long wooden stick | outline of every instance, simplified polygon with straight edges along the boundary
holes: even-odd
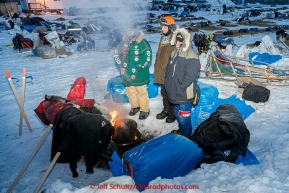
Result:
[[[23,120],[24,106],[24,99],[25,85],[26,69],[27,68],[23,68],[22,75],[22,93],[21,97],[22,101],[21,99],[20,112],[20,117],[19,132],[20,137],[22,134],[22,124]]]
[[[17,92],[11,79],[11,78],[10,74],[8,70],[5,70],[5,72],[11,87],[17,102],[19,106],[20,109],[21,107],[21,102],[18,96]],[[27,125],[30,132],[32,132],[32,129],[29,122],[25,112],[24,111],[23,115]]]
[[[60,156],[61,152],[57,152],[57,153],[47,169],[43,177],[42,178],[34,191],[34,193],[38,193],[39,190],[46,179],[51,170],[59,156]]]
[[[219,67],[218,62],[215,57],[214,55],[213,58],[213,59],[216,64],[218,70],[221,76],[222,79],[223,77],[223,75]]]
[[[17,183],[28,166],[34,156],[43,142],[46,137],[50,131],[53,125],[51,123],[50,125],[46,130],[46,131],[40,140],[37,145],[34,149],[30,156],[26,162],[17,176],[11,185],[8,190],[8,193],[10,193],[13,189]]]

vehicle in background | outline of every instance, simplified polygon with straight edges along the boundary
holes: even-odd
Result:
[[[211,8],[211,4],[209,3],[205,0],[195,0],[194,3],[196,3],[197,7],[200,8]]]

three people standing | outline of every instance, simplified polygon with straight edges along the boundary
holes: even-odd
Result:
[[[163,99],[163,109],[161,113],[157,114],[156,119],[162,119],[166,118],[166,123],[172,123],[177,119],[179,128],[176,132],[184,136],[188,137],[192,135],[191,114],[191,109],[197,102],[199,88],[197,84],[197,80],[199,76],[199,72],[201,67],[198,55],[192,48],[192,36],[186,29],[177,27],[174,20],[171,16],[165,16],[160,18],[160,23],[162,27],[162,34],[156,56],[154,74],[154,83],[161,84],[161,92]],[[114,56],[115,61],[120,69],[123,84],[126,86],[125,91],[129,99],[131,105],[130,116],[134,116],[140,110],[139,119],[146,119],[149,115],[149,102],[148,93],[146,89],[150,80],[149,69],[149,64],[152,58],[152,51],[150,45],[144,38],[144,34],[136,29],[130,28],[125,35],[115,51]]]

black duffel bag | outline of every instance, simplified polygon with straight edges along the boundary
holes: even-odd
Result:
[[[245,88],[242,95],[242,98],[246,100],[255,102],[256,103],[263,102],[267,102],[269,98],[270,94],[270,90],[262,86],[254,85],[252,85],[248,84]]]

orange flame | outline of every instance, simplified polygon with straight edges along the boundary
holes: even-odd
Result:
[[[116,118],[118,113],[116,113],[118,112],[114,110],[110,112],[110,121],[113,127],[115,124]]]

